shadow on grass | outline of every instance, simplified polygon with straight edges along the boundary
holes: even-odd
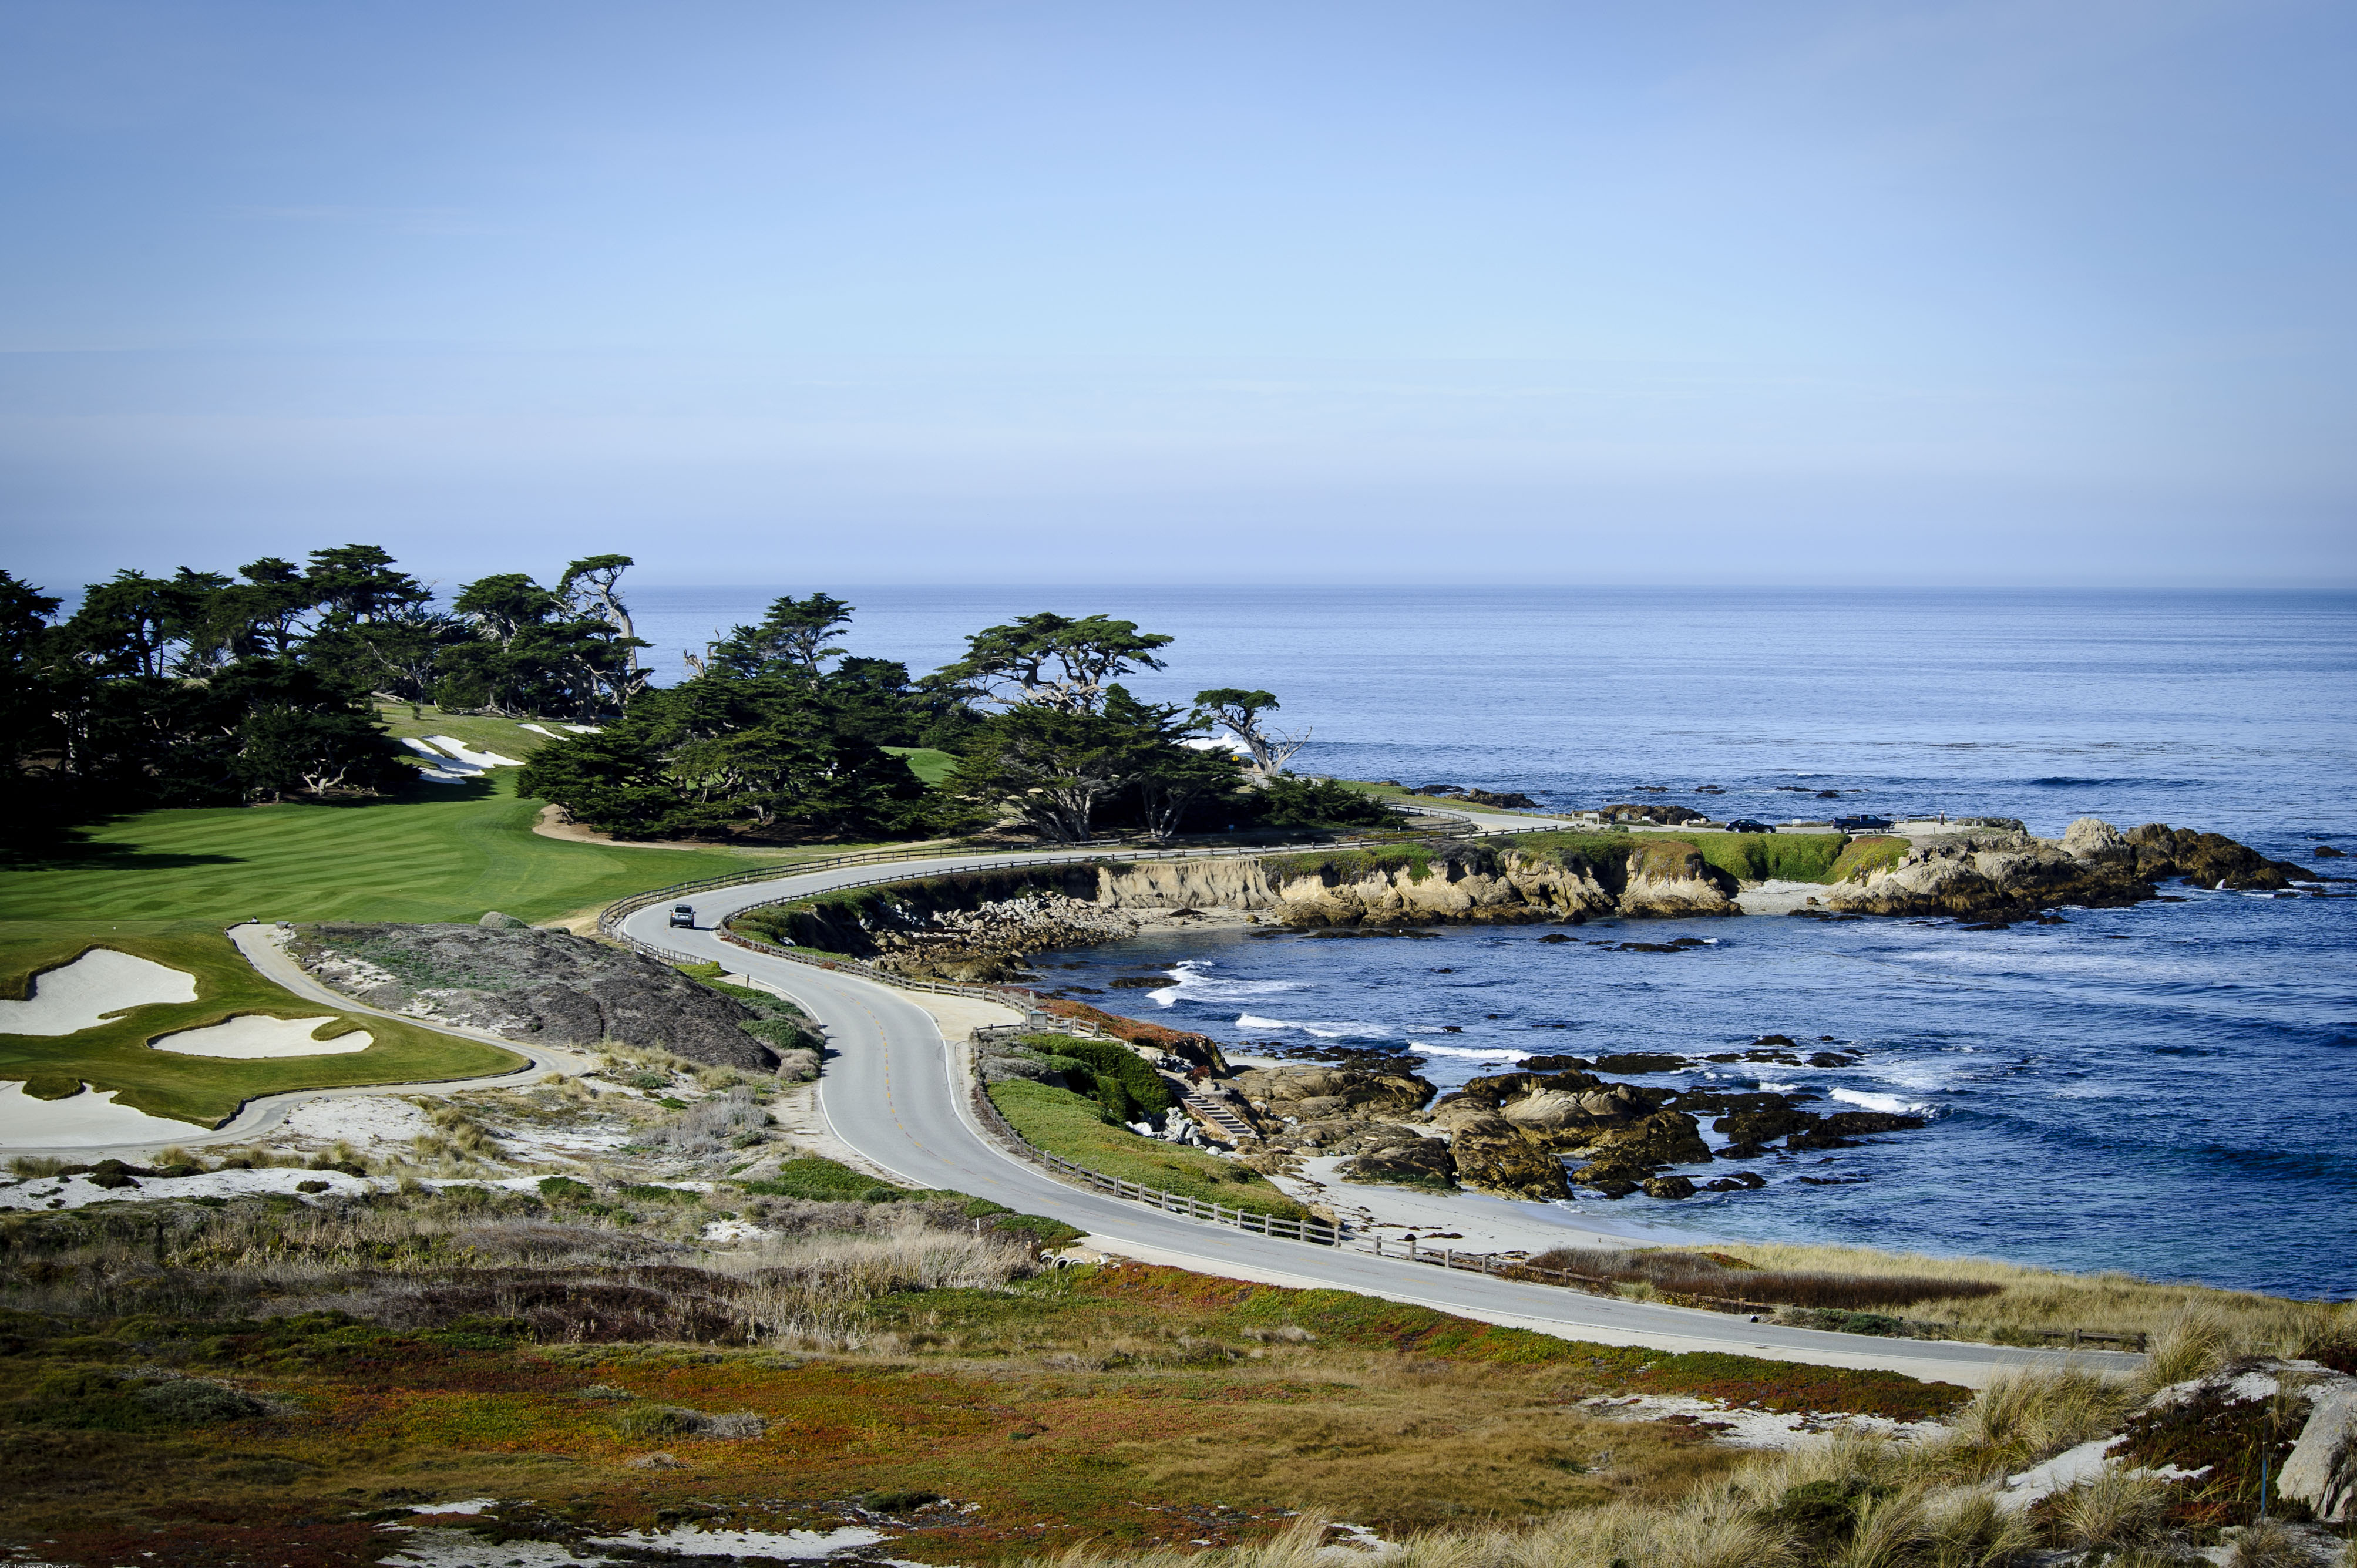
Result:
[[[136,845],[89,842],[86,829],[70,829],[45,842],[0,843],[0,870],[18,872],[50,870],[143,872],[204,866],[244,864],[242,857],[232,855],[147,852]]]

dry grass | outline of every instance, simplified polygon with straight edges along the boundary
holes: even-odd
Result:
[[[2276,1520],[2266,1520],[2244,1529],[2233,1542],[2226,1557],[2226,1568],[2309,1568],[2315,1561],[2299,1536]],[[2341,1554],[2343,1563],[2357,1555],[2357,1541],[2352,1541]]]
[[[2158,1335],[2193,1313],[2210,1324],[2237,1353],[2291,1355],[2327,1337],[2357,1336],[2357,1305],[2299,1301],[2189,1283],[2153,1282],[2125,1273],[2073,1274],[1992,1261],[1801,1244],[1745,1242],[1727,1244],[1721,1251],[1763,1271],[1847,1274],[1866,1279],[1910,1276],[1929,1281],[1992,1283],[2003,1287],[1998,1294],[1969,1299],[1925,1299],[1905,1316],[1952,1325],[1959,1334],[2004,1340],[2007,1333],[2086,1328]]]
[[[2030,1518],[1997,1509],[1994,1490],[2006,1470],[2050,1455],[2104,1430],[2123,1405],[2119,1391],[2082,1374],[2008,1379],[1982,1396],[1949,1438],[1912,1446],[1851,1433],[1781,1452],[1737,1456],[1717,1449],[1717,1464],[1696,1467],[1683,1487],[1656,1483],[1635,1494],[1609,1492],[1598,1505],[1550,1512],[1514,1528],[1497,1524],[1420,1533],[1400,1542],[1396,1568],[1997,1568],[2027,1559],[2041,1543]],[[1311,1515],[1267,1541],[1189,1556],[1164,1550],[1129,1555],[1083,1549],[1032,1568],[1329,1568],[1339,1559],[1316,1555],[1326,1530],[1322,1517]],[[2154,1483],[2110,1477],[2080,1489],[2062,1508],[2068,1531],[2082,1543],[2120,1549],[2151,1538],[2161,1520]],[[1448,1450],[1461,1474],[1467,1455],[1503,1456],[1499,1442],[1459,1428]],[[1321,1505],[1343,1518],[1381,1517],[1337,1500]],[[1494,1409],[1493,1402],[1468,1388],[1461,1410]],[[1411,1453],[1407,1473],[1423,1478]]]
[[[2053,1501],[2053,1515],[2071,1545],[2088,1550],[2125,1548],[2149,1543],[2163,1531],[2170,1494],[2165,1482],[2113,1466],[2059,1495]]]

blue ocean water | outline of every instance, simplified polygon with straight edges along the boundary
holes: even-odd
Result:
[[[1930,1128],[1805,1161],[1754,1163],[1769,1187],[1674,1204],[1641,1198],[1590,1206],[1714,1234],[1920,1247],[2342,1299],[2357,1290],[2357,899],[2269,898],[2176,888],[2188,901],[2070,914],[2067,925],[1969,933],[1948,922],[1824,923],[1773,918],[1680,924],[1714,945],[1682,956],[1621,953],[1592,940],[1662,934],[1591,924],[1573,945],[1539,945],[1540,929],[1442,930],[1436,940],[1320,940],[1200,932],[1069,956],[1068,983],[1178,964],[1182,984],[1094,1000],[1227,1041],[1415,1046],[1446,1085],[1535,1051],[1722,1051],[1768,1032],[1854,1047],[1865,1061],[1853,1069],[1715,1069],[1728,1085],[1801,1086],[1858,1106],[1924,1108]],[[1651,784],[1717,814],[1784,819],[1827,811],[1813,790],[1840,789],[1843,811],[2013,815],[2050,835],[2078,815],[2201,827],[2307,863],[2319,842],[2357,847],[2357,596],[1956,591],[1131,586],[831,589],[862,607],[848,639],[855,651],[938,666],[979,626],[1039,608],[1119,614],[1175,636],[1167,669],[1131,682],[1143,694],[1176,701],[1215,684],[1267,687],[1312,738],[1295,763],[1303,771],[1517,789],[1554,806],[1598,806]],[[780,588],[641,589],[641,632],[675,650],[754,616]]]

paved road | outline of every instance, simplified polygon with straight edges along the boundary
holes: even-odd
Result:
[[[1275,1283],[1337,1287],[1581,1338],[1677,1350],[1721,1350],[1824,1365],[1884,1369],[1977,1387],[2005,1367],[2062,1362],[2060,1353],[1942,1342],[1898,1341],[1757,1324],[1725,1315],[1613,1299],[1251,1235],[1071,1187],[1006,1153],[975,1122],[964,1083],[963,1051],[951,1048],[931,1015],[890,986],[725,945],[711,928],[742,908],[876,878],[873,866],[812,873],[695,896],[698,929],[671,929],[662,905],[641,910],[624,921],[624,933],[651,945],[720,961],[791,994],[825,1026],[834,1052],[821,1084],[820,1101],[831,1128],[863,1156],[916,1187],[959,1190],[1059,1219],[1185,1267]],[[972,855],[947,855],[889,868],[892,875],[918,876],[987,863]],[[2080,1353],[2067,1359],[2104,1370],[2128,1370],[2142,1359],[2106,1353]]]

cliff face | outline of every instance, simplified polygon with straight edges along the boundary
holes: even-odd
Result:
[[[1109,908],[1124,909],[1220,908],[1250,912],[1266,911],[1277,905],[1261,861],[1251,857],[1170,862],[1152,862],[1097,867],[1097,901]]]
[[[1297,926],[1426,923],[1509,923],[1578,919],[1610,913],[1618,907],[1598,866],[1580,856],[1530,860],[1509,849],[1501,857],[1482,849],[1474,853],[1434,854],[1427,863],[1355,869],[1347,864],[1306,869],[1275,881],[1275,910],[1279,921]]]

